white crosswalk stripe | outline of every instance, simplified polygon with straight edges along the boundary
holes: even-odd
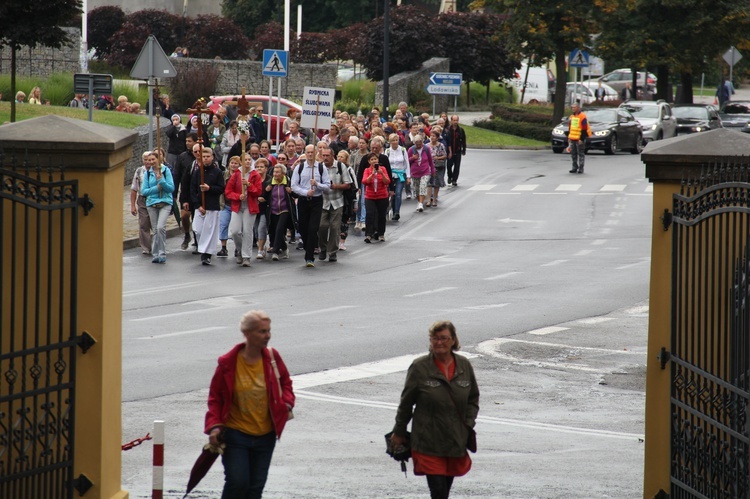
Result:
[[[537,184],[520,184],[522,185],[517,185],[510,190],[514,191],[533,191],[539,187],[539,185]]]

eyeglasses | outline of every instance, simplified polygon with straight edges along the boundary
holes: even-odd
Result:
[[[287,158],[282,156],[280,156],[276,159],[279,161],[287,161]]]
[[[431,341],[437,343],[442,343],[449,342],[452,338],[449,336],[434,336],[430,338]]]

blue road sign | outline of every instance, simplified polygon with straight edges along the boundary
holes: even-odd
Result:
[[[460,95],[460,87],[462,83],[462,73],[439,73],[430,73],[430,83],[426,88],[427,92],[432,95]]]
[[[262,72],[263,76],[278,77],[287,77],[288,69],[288,52],[286,51],[273,49],[264,49],[263,56],[263,70]]]
[[[585,68],[589,66],[589,54],[585,51],[578,49],[574,49],[571,53],[569,59],[569,67],[576,67]]]

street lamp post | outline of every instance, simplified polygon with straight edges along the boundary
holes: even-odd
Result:
[[[389,57],[390,19],[390,0],[384,0],[384,16],[383,14],[384,23],[383,48],[384,52],[383,57],[383,105],[382,116],[388,121],[389,93]]]

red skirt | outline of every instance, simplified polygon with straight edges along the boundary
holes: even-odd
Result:
[[[426,455],[412,450],[412,458],[414,462],[414,475],[421,475],[464,476],[471,468],[472,462],[468,452],[461,458]]]

